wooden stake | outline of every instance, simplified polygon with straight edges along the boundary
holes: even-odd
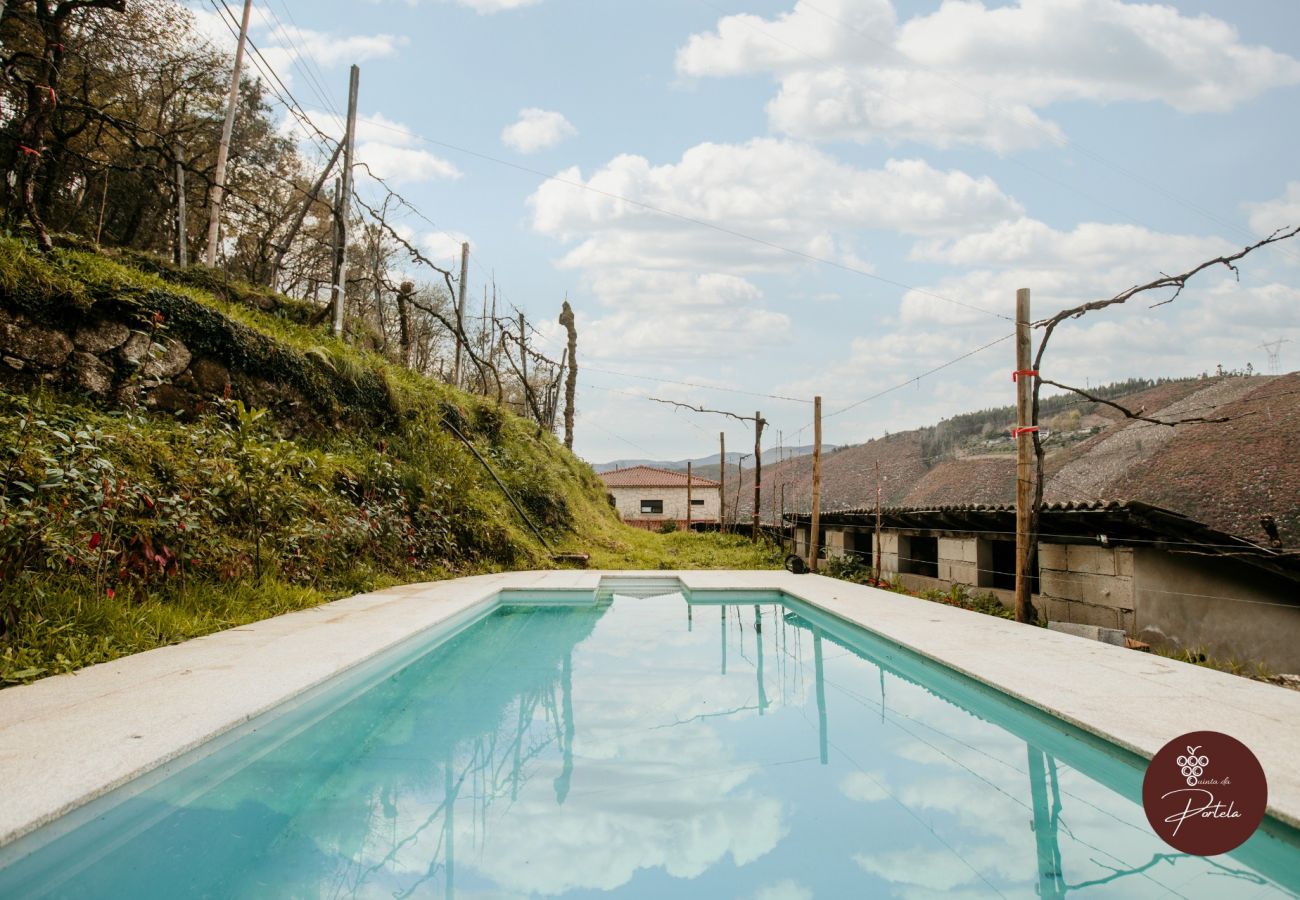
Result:
[[[528,358],[526,324],[525,315],[521,312],[518,317],[520,337],[519,341],[521,362],[521,374],[524,397],[524,415],[527,416],[531,407],[530,398],[530,391],[528,377]]]
[[[820,546],[820,517],[821,471],[822,423],[822,398],[818,395],[814,400],[814,438],[810,551],[808,565],[811,572],[816,573],[818,569]]]
[[[690,532],[692,525],[692,503],[693,499],[692,486],[692,461],[687,461],[687,503],[686,530]]]
[[[568,365],[565,380],[565,411],[564,415],[566,448],[572,450],[574,435],[574,425],[577,379],[577,366],[576,351],[577,337],[575,317],[566,295],[559,320],[566,330],[567,338]]]
[[[752,517],[752,541],[757,542],[759,534],[761,498],[761,473],[762,469],[761,456],[761,437],[765,422],[761,415],[761,411],[756,411],[755,418],[755,446],[754,453],[755,459],[753,504]]]
[[[726,462],[725,439],[725,432],[720,432],[720,454],[719,497],[719,532],[726,532],[725,501],[725,472]]]
[[[174,262],[179,266],[184,267],[188,265],[187,252],[187,222],[186,199],[186,182],[183,161],[184,144],[178,140],[175,144],[175,156],[176,226],[176,247],[174,255]]]
[[[456,316],[457,328],[455,337],[456,345],[452,378],[452,383],[459,388],[462,353],[463,313],[465,303],[468,272],[469,243],[463,241],[461,251],[461,261],[460,278],[456,308]]]
[[[874,574],[875,581],[879,582],[881,577],[881,559],[882,555],[881,540],[881,502],[882,486],[880,472],[879,459],[875,463],[876,485],[876,509],[875,532],[875,547],[873,552]]]
[[[216,253],[219,236],[220,219],[229,149],[238,101],[240,77],[251,11],[251,0],[245,0],[228,98],[227,109],[219,145],[209,211],[209,225],[206,252],[206,264],[210,267],[215,266]]]
[[[339,244],[339,275],[334,288],[335,294],[333,332],[336,337],[342,338],[344,327],[346,295],[348,236],[348,213],[351,205],[353,161],[359,80],[359,66],[353,65],[350,70],[348,110],[344,141],[341,195],[338,208]]]
[[[1031,597],[1031,569],[1032,549],[1029,538],[1030,522],[1034,493],[1033,468],[1034,462],[1032,433],[1018,430],[1031,427],[1032,382],[1029,375],[1019,374],[1016,381],[1017,389],[1017,436],[1016,551],[1015,609],[1017,622],[1030,622],[1033,612]],[[1030,314],[1030,289],[1019,289],[1016,296],[1016,368],[1018,373],[1023,373],[1031,369],[1032,345]]]

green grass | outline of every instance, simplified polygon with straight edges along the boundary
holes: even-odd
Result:
[[[552,551],[590,553],[592,567],[616,569],[775,568],[780,553],[736,536],[697,533],[651,534],[619,523],[597,475],[549,433],[484,399],[410,372],[373,353],[305,327],[302,303],[281,298],[270,313],[256,307],[264,289],[222,281],[210,270],[147,266],[148,271],[86,251],[65,248],[43,257],[18,240],[0,238],[0,307],[62,329],[99,315],[130,321],[141,330],[184,341],[197,354],[296,388],[307,402],[281,413],[223,401],[188,419],[100,405],[54,384],[0,392],[0,684],[27,681],[392,584],[503,570],[553,568]],[[547,546],[535,536],[447,422],[465,434],[546,536]]]

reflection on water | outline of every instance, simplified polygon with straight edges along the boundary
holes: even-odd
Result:
[[[1294,847],[1260,834],[1234,855],[1207,860],[1173,853],[1152,834],[1137,802],[1141,771],[1120,754],[1064,733],[1051,722],[931,665],[806,610],[790,611],[768,595],[735,602],[686,605],[683,597],[617,597],[611,606],[505,608],[401,669],[325,703],[289,715],[135,797],[0,874],[0,896],[121,897],[736,897],[769,900],[856,896],[1235,896],[1288,895],[1300,866]]]

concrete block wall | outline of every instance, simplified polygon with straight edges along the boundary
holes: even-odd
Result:
[[[938,541],[938,579],[946,581],[974,586],[979,584],[978,547],[979,541],[975,538],[956,538],[940,537]]]
[[[1039,583],[1042,611],[1049,620],[1119,629],[1130,635],[1135,633],[1136,598],[1134,589],[1132,549],[1085,545],[1039,544]]]
[[[899,538],[897,534],[886,531],[881,534],[881,558],[880,565],[882,578],[888,579],[899,573]]]

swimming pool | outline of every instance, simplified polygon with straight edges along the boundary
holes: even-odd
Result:
[[[706,592],[658,594],[654,585],[627,584],[598,594],[505,595],[504,604],[409,643],[141,783],[107,796],[79,815],[7,847],[0,896],[590,896],[778,898],[947,894],[1059,897],[1074,891],[1121,896],[1271,896],[1296,891],[1300,862],[1290,830],[1273,822],[1230,856],[1206,859],[1175,854],[1152,834],[1139,805],[1142,760],[790,597],[772,593]]]

